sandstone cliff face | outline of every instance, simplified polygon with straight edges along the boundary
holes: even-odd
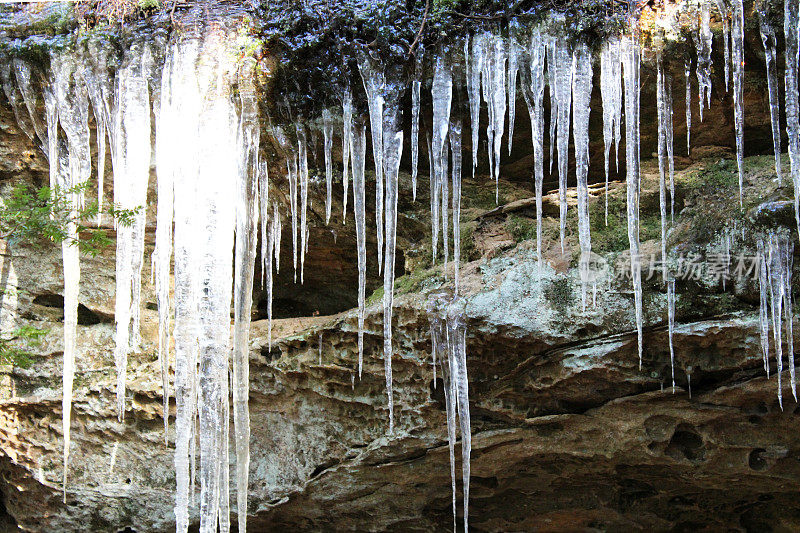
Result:
[[[600,286],[595,304],[582,309],[577,273],[571,265],[574,234],[563,258],[554,238],[544,240],[548,263],[539,275],[534,243],[518,229],[529,221],[527,142],[520,126],[515,158],[504,166],[506,208],[491,212],[466,191],[465,221],[473,247],[461,271],[468,322],[467,345],[473,444],[470,521],[474,531],[579,530],[791,531],[800,529],[796,492],[800,468],[800,410],[791,398],[778,408],[775,377],[766,379],[759,352],[757,284],[748,279],[722,289],[717,279],[701,278],[680,283],[675,348],[676,389],[672,390],[664,295],[655,279],[646,284],[644,365],[639,370],[631,290],[623,278]],[[396,433],[388,436],[382,353],[382,316],[377,304],[368,309],[364,375],[357,377],[357,321],[351,307],[355,301],[355,255],[352,225],[325,227],[319,214],[323,186],[313,190],[312,243],[306,261],[306,285],[293,285],[287,259],[276,289],[281,319],[275,321],[271,350],[263,310],[255,309],[251,340],[251,468],[249,500],[251,530],[439,531],[451,527],[450,470],[441,379],[433,377],[425,295],[450,283],[442,271],[420,267],[427,232],[424,189],[417,204],[403,206],[399,235],[410,282],[396,299],[394,372]],[[51,245],[5,248],[0,271],[4,288],[0,321],[4,332],[22,323],[48,329],[29,368],[0,368],[0,529],[35,531],[167,531],[173,528],[173,426],[164,437],[157,350],[157,320],[148,262],[144,271],[143,347],[129,359],[128,411],[122,424],[114,411],[115,378],[113,364],[114,250],[84,259],[71,459],[66,503],[62,502],[61,354],[62,286],[59,250]],[[676,226],[669,242],[678,250],[714,252],[708,235],[723,228],[732,189],[705,191],[692,185],[693,176],[728,152],[707,146],[697,154],[715,157],[705,162],[682,160]],[[5,101],[0,110],[0,192],[14,180],[45,183],[47,162],[16,126]],[[748,159],[748,200],[755,203],[785,200],[788,192],[771,182],[770,157]],[[721,105],[693,133],[707,145],[730,145]],[[747,120],[765,132],[763,99],[750,91]],[[646,169],[643,211],[654,212],[657,196],[652,165]],[[626,254],[610,245],[603,256],[613,263]],[[488,183],[468,183],[465,191],[493,187]],[[659,252],[652,234],[644,250]],[[547,197],[544,212],[552,215],[553,197]],[[602,209],[598,188],[591,209]],[[544,221],[550,236],[556,220]],[[752,240],[741,248],[752,254]]]

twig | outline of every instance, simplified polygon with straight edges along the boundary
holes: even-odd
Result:
[[[409,49],[408,57],[410,58],[413,54],[416,46],[419,42],[425,26],[427,15],[429,10],[430,0],[426,0],[425,8],[423,16],[421,25],[417,34]]]
[[[495,20],[500,19],[506,16],[505,14],[493,16],[479,15],[473,15],[465,14],[458,12],[453,11],[453,14],[464,18],[482,20]]]

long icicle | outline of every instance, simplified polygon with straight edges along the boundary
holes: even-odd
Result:
[[[767,13],[763,10],[763,6],[758,10],[760,34],[765,54],[765,60],[768,88],[774,157],[776,174],[780,183],[782,179],[781,166],[780,109],[778,78],[776,60],[776,37],[775,30],[769,23],[767,19]]]
[[[640,369],[642,361],[643,311],[639,241],[639,198],[640,176],[639,170],[640,156],[639,115],[640,79],[640,54],[638,34],[634,33],[633,37],[624,37],[621,56],[624,68],[625,96],[625,116],[627,176],[627,215],[632,281],[634,292],[635,316],[639,362]]]
[[[366,260],[366,246],[365,181],[366,133],[364,123],[356,120],[352,134],[353,144],[352,158],[354,205],[358,261],[359,284],[358,289],[358,375],[361,380],[363,361],[363,343],[365,306]]]
[[[443,54],[439,54],[436,59],[435,69],[432,87],[433,113],[433,128],[432,151],[433,170],[431,178],[432,233],[432,251],[433,263],[437,258],[441,211],[441,188],[443,180],[447,178],[445,169],[446,163],[444,157],[450,114],[452,98],[452,74],[449,63]],[[442,228],[446,236],[448,228]],[[445,263],[448,257],[445,255]]]
[[[744,50],[744,13],[743,0],[732,0],[733,10],[732,37],[733,88],[734,112],[735,122],[737,161],[739,184],[739,203],[742,208],[743,196],[744,166],[743,160],[744,148],[744,104],[743,100]]]
[[[383,124],[384,109],[385,75],[380,65],[365,53],[361,53],[359,57],[359,68],[367,98],[369,113],[376,184],[376,217],[378,252],[378,265],[380,274],[383,265],[384,237],[384,164],[383,159],[384,155]]]
[[[332,197],[333,165],[332,156],[333,134],[333,119],[330,109],[325,109],[322,114],[323,122],[324,148],[324,152],[326,179],[326,193],[325,216],[326,225],[329,225],[332,207]]]
[[[462,125],[460,119],[454,117],[450,123],[449,138],[452,161],[451,168],[452,184],[451,188],[452,202],[453,248],[454,294],[458,294],[459,284],[460,252],[460,221],[461,199],[461,177],[462,155],[461,145]]]
[[[785,56],[786,60],[785,73],[785,113],[787,125],[789,161],[792,181],[794,187],[795,215],[798,232],[800,235],[800,109],[798,109],[798,12],[800,8],[800,0],[785,0],[784,9]]]
[[[64,442],[64,463],[63,480],[64,502],[66,498],[70,445],[70,425],[77,339],[77,318],[80,276],[80,266],[79,249],[72,244],[79,238],[77,225],[74,221],[78,211],[83,203],[83,195],[79,186],[91,173],[91,161],[89,143],[88,110],[88,97],[85,85],[79,82],[75,58],[54,51],[51,57],[51,68],[54,78],[51,89],[45,89],[49,145],[48,150],[49,158],[51,187],[58,187],[67,194],[70,219],[67,225],[67,239],[62,242],[62,255],[64,278],[64,347],[62,415]],[[59,123],[66,135],[66,153],[59,145],[58,128]]]
[[[233,390],[238,529],[240,533],[246,533],[248,484],[250,456],[249,381],[249,341],[253,294],[254,265],[256,257],[257,235],[257,224],[259,217],[259,193],[268,194],[267,190],[259,191],[259,186],[269,185],[260,180],[261,165],[258,156],[259,142],[258,105],[256,92],[252,78],[243,74],[239,80],[239,90],[241,105],[241,112],[238,137],[242,149],[236,205],[236,226],[234,258],[234,299],[233,362]],[[223,484],[223,494],[227,494],[227,485]],[[227,407],[228,401],[226,395],[222,400]],[[222,443],[227,451],[227,437]],[[246,73],[247,69],[243,68],[241,72]]]
[[[556,41],[555,58],[555,69],[557,100],[558,106],[557,139],[559,183],[560,241],[562,254],[564,253],[567,215],[567,186],[568,164],[570,122],[572,79],[572,58],[567,43],[562,38]]]
[[[386,237],[386,249],[384,255],[385,263],[383,271],[383,316],[384,338],[383,342],[385,373],[388,400],[389,420],[389,434],[394,431],[394,420],[392,374],[392,316],[394,281],[398,186],[398,178],[400,159],[402,154],[403,132],[398,130],[392,135],[390,127],[384,132],[385,152],[384,156],[386,184],[385,225]]]
[[[524,97],[528,108],[531,125],[534,156],[534,177],[536,204],[537,230],[537,275],[541,278],[542,262],[542,194],[544,174],[544,97],[545,77],[546,41],[538,30],[533,32],[530,43],[529,60],[529,69],[523,69],[522,84]]]
[[[572,78],[573,134],[575,148],[578,206],[579,244],[581,253],[580,257],[581,295],[582,307],[585,311],[587,290],[591,257],[591,242],[588,197],[589,139],[589,120],[593,74],[591,53],[586,45],[581,44],[576,47],[573,55]]]
[[[347,86],[342,99],[343,117],[342,151],[343,157],[343,203],[342,224],[346,225],[349,181],[351,162],[351,156],[353,140],[352,137],[353,119],[352,94],[349,86]]]
[[[423,53],[423,49],[421,46],[417,51],[415,65],[415,78],[412,82],[412,111],[411,134],[410,145],[411,143],[412,171],[412,199],[416,202],[419,153],[419,120],[421,93],[421,82]]]
[[[686,137],[687,155],[690,155],[691,151],[691,126],[692,118],[691,103],[692,99],[691,94],[691,65],[689,60],[686,60],[684,64],[685,84],[685,106],[686,128]]]
[[[134,50],[130,63],[117,73],[117,90],[115,106],[115,119],[113,147],[114,195],[115,204],[126,209],[138,209],[131,225],[118,225],[116,244],[115,362],[117,374],[117,411],[120,422],[124,419],[127,364],[127,355],[140,344],[139,322],[140,312],[141,277],[144,252],[146,206],[151,152],[150,102],[147,80],[149,65],[149,50]]]
[[[168,86],[162,86],[156,121],[156,127],[157,201],[156,240],[155,248],[151,259],[157,299],[159,328],[159,357],[162,381],[162,397],[165,445],[168,445],[169,395],[169,372],[170,320],[171,313],[170,286],[174,209],[174,187],[176,167],[173,163],[174,154],[171,154],[168,139],[174,138],[176,120],[171,93]],[[173,74],[166,70],[173,67],[172,59],[168,59],[162,75],[168,77]]]

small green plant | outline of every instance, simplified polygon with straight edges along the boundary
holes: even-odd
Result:
[[[37,188],[24,184],[15,186],[5,198],[0,208],[0,238],[6,240],[9,250],[18,244],[63,243],[77,247],[81,253],[96,256],[105,247],[112,243],[104,230],[89,226],[102,213],[112,217],[119,226],[130,226],[140,209],[122,209],[112,205],[101,211],[97,203],[93,202],[74,208],[75,200],[86,192],[89,183],[85,182],[70,188],[50,187]],[[37,345],[47,331],[27,325],[22,325],[6,335],[0,335],[0,364],[10,364],[25,368],[31,365],[31,357],[27,349]]]
[[[534,220],[514,214],[510,214],[506,222],[506,226],[509,232],[516,242],[521,242],[527,240],[531,240],[536,239],[536,222]]]
[[[40,344],[42,338],[50,330],[41,329],[28,325],[24,325],[17,328],[7,336],[0,336],[0,364],[5,365],[11,365],[23,368],[29,368],[33,362],[30,354],[27,350]]]
[[[10,246],[21,243],[51,242],[57,244],[64,242],[78,247],[81,252],[95,257],[101,249],[112,243],[103,229],[90,227],[92,223],[101,213],[97,202],[90,202],[77,209],[72,208],[73,197],[84,194],[88,186],[88,181],[70,188],[48,187],[34,188],[28,185],[16,185],[0,207],[0,238],[7,240]],[[115,206],[110,206],[101,211],[114,219],[119,225],[129,226],[141,208],[131,209],[122,209]]]

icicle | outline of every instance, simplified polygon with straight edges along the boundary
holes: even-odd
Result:
[[[773,148],[776,173],[780,184],[782,178],[781,169],[780,113],[779,88],[778,84],[776,60],[776,36],[774,28],[770,25],[767,19],[767,15],[762,6],[758,11],[760,32],[762,43],[764,48],[768,86],[773,143]]]
[[[638,40],[638,35],[623,38],[621,55],[624,68],[625,100],[625,115],[627,187],[627,216],[632,280],[634,292],[636,322],[638,346],[639,363],[640,369],[642,362],[643,313],[639,241],[639,199],[640,177],[639,168],[640,158],[639,111],[640,85],[640,52]]]
[[[352,95],[349,86],[345,90],[343,98],[343,129],[342,142],[343,164],[343,209],[342,224],[346,224],[348,193],[349,168],[351,161],[351,156],[353,140],[352,135],[353,128],[352,109]]]
[[[387,128],[383,136],[385,144],[385,151],[384,155],[386,186],[385,223],[386,238],[385,263],[383,271],[383,294],[384,360],[387,390],[389,415],[389,433],[393,433],[394,423],[392,377],[392,315],[395,263],[396,225],[397,219],[398,177],[403,141],[403,131],[398,131],[391,133],[392,129],[399,129],[396,99],[387,106],[390,117],[386,117]]]
[[[484,44],[483,46],[484,35],[476,35],[471,42],[471,53],[469,53],[470,40],[465,40],[465,57],[469,59],[466,62],[468,67],[467,78],[467,86],[470,110],[472,142],[471,143],[471,149],[473,161],[473,179],[477,167],[478,157],[479,119],[480,115],[481,83],[481,76],[485,59]]]
[[[458,416],[462,445],[462,475],[464,502],[464,531],[468,531],[471,440],[471,427],[468,394],[468,378],[466,364],[466,325],[463,304],[458,298],[451,302],[447,294],[434,294],[429,300],[426,308],[431,330],[432,352],[440,356],[445,399],[448,442],[450,458],[453,516],[454,530],[456,526],[456,483],[455,466],[456,416]]]
[[[743,0],[732,0],[733,10],[732,39],[733,83],[734,111],[736,136],[737,161],[739,180],[739,203],[742,208],[744,171],[743,164],[743,138],[744,118],[743,85],[744,63],[744,13]]]
[[[323,342],[323,334],[321,330],[318,335],[318,363],[321,367],[322,364]]]
[[[15,86],[12,80],[12,63],[5,60],[0,61],[0,79],[5,96],[12,108],[17,124],[23,132],[30,140],[35,141],[34,129],[27,113],[23,113],[19,95]]]
[[[618,149],[619,142],[621,115],[621,105],[622,101],[620,88],[621,76],[618,39],[609,39],[604,45],[601,51],[601,94],[603,105],[603,128],[605,163],[605,185],[604,192],[605,214],[605,224],[608,225],[608,188],[610,161],[610,152],[613,142]]]
[[[230,458],[229,449],[230,427],[230,405],[229,401],[230,389],[230,374],[229,361],[226,359],[224,368],[220,377],[221,390],[220,397],[220,405],[222,425],[222,432],[216,436],[218,455],[218,496],[219,500],[218,507],[218,529],[214,526],[213,532],[230,533]],[[249,454],[247,460],[249,461]]]
[[[190,41],[182,45],[173,44],[168,52],[162,76],[161,100],[157,123],[157,155],[159,183],[171,173],[175,192],[173,213],[175,228],[174,250],[175,286],[174,290],[175,308],[174,338],[175,364],[176,433],[175,440],[176,501],[175,505],[176,531],[186,532],[189,524],[188,510],[190,489],[194,485],[192,476],[190,481],[190,457],[193,458],[194,438],[196,362],[198,313],[194,278],[198,273],[194,265],[198,251],[195,242],[200,238],[186,213],[196,208],[195,201],[197,184],[193,171],[182,167],[181,162],[188,168],[195,155],[191,140],[181,137],[181,133],[194,130],[199,126],[200,96],[197,90],[188,90],[197,83],[194,65],[198,57],[198,43]],[[177,164],[173,167],[161,165],[162,156]],[[159,224],[157,233],[166,229]],[[159,205],[159,216],[163,213]]]
[[[662,278],[666,283],[667,279],[666,259],[667,261],[666,246],[667,220],[666,207],[667,138],[667,88],[664,80],[665,76],[661,53],[660,49],[656,54],[657,72],[657,88],[656,92],[657,102],[658,132],[658,155],[659,177],[659,199],[661,222],[661,250]]]
[[[48,133],[45,126],[42,122],[39,112],[40,101],[32,83],[32,68],[24,61],[20,59],[14,59],[13,63],[15,71],[15,78],[24,102],[26,106],[33,128],[40,142],[41,149],[47,156],[48,138]],[[102,170],[104,162],[104,152],[98,154],[98,169]],[[99,184],[102,183],[102,172],[100,172],[98,178]],[[103,147],[104,145],[105,137],[103,137]]]
[[[325,109],[322,114],[323,120],[324,150],[326,177],[326,226],[330,221],[332,202],[332,192],[333,170],[332,154],[333,136],[333,128],[332,115],[330,109]]]
[[[589,136],[589,121],[593,74],[591,53],[586,45],[581,44],[577,46],[573,54],[572,77],[573,134],[575,150],[578,204],[579,241],[581,253],[580,259],[581,293],[582,307],[585,311],[591,256],[591,244],[588,199]]]
[[[794,187],[794,210],[797,229],[800,234],[800,110],[798,110],[798,85],[797,81],[798,53],[798,11],[800,7],[798,0],[785,0],[784,5],[783,27],[786,44],[786,70],[785,74],[786,108],[786,132],[789,138],[789,169],[791,173]]]
[[[562,39],[557,39],[555,47],[555,79],[558,109],[557,132],[558,166],[559,174],[560,240],[562,255],[564,252],[567,210],[567,182],[570,122],[572,79],[572,58],[567,43]]]
[[[384,155],[383,124],[384,108],[385,76],[383,71],[372,58],[363,52],[359,57],[359,68],[366,94],[369,111],[374,163],[375,163],[376,185],[376,218],[378,249],[378,265],[380,274],[383,261],[384,235],[384,164],[383,159]]]
[[[686,89],[685,106],[686,128],[687,155],[691,154],[690,153],[691,123],[691,82],[690,75],[691,71],[690,66],[690,60],[685,60],[685,70],[684,68],[685,76]]]
[[[245,217],[250,240],[255,241],[254,196],[255,167],[249,163],[254,157],[256,145],[244,143],[236,107],[230,97],[237,72],[243,67],[223,58],[236,58],[235,53],[220,54],[231,38],[217,27],[210,27],[200,40],[179,40],[169,49],[167,62],[172,66],[164,70],[161,88],[175,95],[170,104],[175,109],[159,116],[159,121],[172,118],[176,122],[166,128],[159,124],[159,131],[173,131],[173,137],[166,139],[176,164],[174,185],[175,253],[175,324],[174,328],[176,371],[176,445],[175,458],[177,489],[175,512],[178,532],[188,529],[189,458],[195,415],[200,415],[196,433],[199,438],[200,462],[200,531],[204,533],[227,528],[227,429],[229,362],[231,350],[230,333],[230,313],[232,294],[234,235],[239,210],[240,220]],[[246,173],[250,190],[247,209],[237,210],[235,183],[244,178]],[[237,289],[242,299],[235,302],[239,316],[247,315],[238,325],[250,320],[243,301],[248,298],[246,277],[238,276]],[[253,242],[240,256],[239,265],[247,269],[252,268]],[[239,348],[248,346],[240,334],[234,344]],[[244,114],[241,124],[256,128]]]
[[[260,223],[260,230],[261,246],[260,250],[261,256],[261,283],[262,289],[265,285],[266,277],[271,267],[271,253],[272,253],[270,240],[271,234],[271,230],[268,213],[269,213],[269,188],[268,165],[264,160],[260,163],[258,188],[259,192],[259,210],[261,214]]]
[[[518,70],[518,63],[519,47],[516,33],[519,31],[516,25],[512,22],[513,26],[509,31],[509,36],[507,49],[508,51],[508,111],[509,115],[508,138],[508,154],[511,155],[516,111],[515,112],[516,96],[516,86]]]
[[[725,0],[714,0],[722,21],[723,27],[722,31],[724,42],[724,73],[725,89],[727,93],[729,89],[730,69],[731,56],[730,51],[730,35],[729,10],[725,4]]]
[[[273,263],[275,266],[275,271],[278,271],[280,251],[281,220],[277,201],[273,202],[272,216],[270,220],[270,226],[269,235],[266,253],[267,255],[267,265],[266,263],[267,277],[268,309],[268,350],[272,350],[273,291]],[[262,216],[266,215],[266,210]]]
[[[431,177],[432,235],[432,248],[433,262],[436,263],[440,227],[441,205],[440,193],[442,184],[447,178],[445,169],[446,165],[445,144],[449,125],[452,96],[452,72],[444,54],[440,53],[436,59],[435,70],[432,87],[433,111],[433,129],[432,152],[433,171]],[[445,226],[443,242],[446,243],[447,228]],[[445,263],[447,260],[447,256],[445,251]]]
[[[675,184],[674,175],[674,140],[673,115],[672,76],[666,76],[665,81],[665,120],[666,148],[669,178],[670,204],[670,222],[674,219]]]
[[[688,387],[688,396],[690,400],[692,398],[691,381],[691,373],[692,367],[690,366],[686,368],[687,381]]]
[[[412,169],[412,199],[416,202],[419,152],[419,120],[421,89],[421,85],[423,50],[421,46],[417,51],[415,66],[415,78],[412,82],[412,113],[411,134],[410,145],[411,143]]]
[[[101,224],[102,212],[104,201],[104,182],[106,151],[106,139],[108,134],[112,141],[112,157],[114,148],[113,137],[112,105],[113,93],[112,82],[107,63],[108,51],[98,47],[95,41],[89,40],[87,53],[92,59],[85,61],[82,76],[87,88],[96,124],[97,162],[97,175],[98,179],[97,190],[98,213],[96,222],[98,226]]]
[[[115,362],[117,374],[117,407],[119,421],[124,420],[127,355],[140,345],[141,274],[144,255],[145,222],[151,148],[150,104],[147,77],[149,73],[150,52],[146,49],[132,52],[131,62],[117,73],[117,84],[113,149],[114,189],[114,200],[116,205],[126,209],[138,209],[131,225],[118,225],[116,244],[116,294],[115,315],[116,331]]]
[[[296,283],[297,263],[298,256],[297,247],[298,225],[298,199],[297,195],[298,175],[298,168],[297,155],[293,150],[286,162],[289,181],[290,195],[289,204],[290,202],[291,222],[292,248],[292,253],[294,272],[294,280]]]
[[[782,376],[783,364],[782,341],[782,325],[785,284],[784,280],[783,263],[780,256],[781,248],[778,235],[770,234],[768,241],[767,260],[769,288],[771,307],[771,314],[773,333],[774,347],[776,354],[777,367],[778,397],[779,404],[782,411]]]
[[[782,269],[783,273],[784,291],[785,328],[786,329],[788,360],[790,372],[790,385],[795,402],[797,402],[796,381],[793,345],[793,318],[792,295],[792,268],[794,245],[788,234],[785,240],[781,243],[780,258],[783,265]]]
[[[673,344],[675,325],[675,280],[670,277],[667,281],[667,294],[668,316],[668,337],[671,367],[672,389],[673,395],[675,391],[675,371],[674,344]]]
[[[432,353],[434,354],[434,366],[436,353],[440,354],[441,360],[446,412],[448,444],[450,464],[452,503],[453,527],[455,532],[457,524],[455,458],[454,452],[456,436],[456,402],[454,390],[455,381],[450,364],[448,334],[446,319],[442,316],[444,312],[444,307],[447,303],[446,295],[438,294],[431,297],[427,305],[427,312],[431,330]]]
[[[63,476],[64,502],[66,498],[70,441],[70,424],[76,349],[76,338],[80,272],[79,249],[72,243],[79,238],[77,224],[72,222],[77,211],[83,204],[83,195],[77,187],[91,175],[91,160],[89,144],[88,109],[88,98],[85,85],[78,81],[76,59],[65,53],[52,53],[51,58],[51,69],[54,78],[50,88],[45,89],[45,102],[47,111],[50,175],[51,187],[58,187],[63,191],[68,191],[68,208],[72,215],[67,225],[67,239],[62,242],[62,252],[64,283],[64,351],[62,413],[64,444],[64,469]],[[66,136],[66,154],[59,144],[57,127],[59,122]]]
[[[359,284],[358,289],[358,375],[361,380],[363,359],[363,338],[365,307],[366,259],[365,196],[365,178],[366,132],[362,122],[356,120],[352,134],[353,146],[352,159],[354,205],[358,259]]]
[[[547,63],[547,77],[549,88],[550,110],[549,133],[549,175],[552,176],[553,170],[554,150],[556,143],[556,134],[558,118],[558,93],[557,88],[558,80],[556,74],[556,41],[555,37],[549,36],[546,43]]]
[[[445,138],[438,177],[439,182],[438,186],[439,196],[441,203],[439,211],[441,215],[441,233],[443,248],[443,271],[446,279],[448,276],[449,242],[449,235],[450,231],[449,224],[449,211],[450,207],[449,192],[449,184],[450,176],[448,171],[449,153],[449,146],[447,142],[447,138]]]
[[[175,115],[176,107],[170,85],[164,84],[160,92],[160,100],[156,117],[156,127],[157,200],[156,241],[155,248],[151,258],[157,300],[159,327],[159,344],[158,353],[161,370],[165,445],[168,444],[169,386],[169,374],[170,318],[172,314],[170,296],[170,275],[172,252],[174,209],[174,183],[176,179],[176,167],[173,163],[174,154],[170,152],[170,141],[176,134],[175,129],[178,119]],[[168,77],[172,75],[173,61],[168,59],[162,75]]]
[[[238,140],[242,148],[236,204],[236,226],[234,268],[234,321],[232,358],[233,362],[233,391],[238,529],[240,533],[246,533],[248,484],[250,453],[249,382],[249,341],[253,294],[253,282],[257,240],[257,224],[259,216],[259,186],[263,187],[260,194],[267,194],[264,181],[265,165],[260,165],[258,156],[259,142],[258,102],[255,87],[251,78],[242,75],[238,82],[241,106]],[[222,495],[228,495],[227,475],[222,485]],[[229,520],[229,513],[223,511],[220,522]],[[223,405],[228,409],[228,395],[223,394]],[[228,440],[226,434],[222,444],[227,454]],[[223,468],[227,474],[227,461],[223,461]],[[226,428],[229,417],[225,417]],[[330,197],[330,180],[328,191]]]
[[[712,35],[710,27],[710,4],[706,2],[700,2],[700,25],[699,36],[696,40],[698,61],[697,59],[696,71],[698,82],[698,90],[700,117],[701,123],[703,120],[703,110],[707,105],[710,109],[711,87],[711,67]]]
[[[459,279],[460,255],[460,220],[461,198],[461,168],[462,164],[461,137],[462,125],[460,120],[456,118],[450,124],[449,138],[450,142],[450,148],[452,159],[451,171],[452,175],[452,205],[453,239],[453,260],[454,282],[454,294],[458,295]]]
[[[489,104],[491,109],[489,129],[491,128],[489,151],[494,156],[490,158],[490,171],[492,160],[494,164],[493,173],[496,186],[496,203],[499,203],[500,151],[506,112],[506,62],[507,54],[504,40],[499,36],[493,36],[493,42],[492,53],[486,69],[488,76],[489,85],[488,89],[490,98]]]
[[[529,70],[523,69],[522,84],[524,97],[528,108],[531,124],[532,138],[534,157],[534,173],[536,204],[537,228],[537,273],[541,278],[542,258],[542,193],[544,174],[544,156],[543,151],[544,129],[544,108],[543,104],[545,80],[544,75],[544,66],[546,54],[546,45],[542,35],[535,30],[531,38],[529,56],[530,54]]]
[[[466,325],[463,314],[463,306],[454,301],[449,307],[447,320],[451,376],[451,381],[455,381],[457,400],[460,432],[462,441],[462,476],[464,504],[464,532],[468,532],[471,438],[471,425],[468,394],[468,379],[466,363]]]
[[[297,125],[298,145],[298,159],[299,163],[297,180],[298,179],[300,183],[300,242],[300,275],[301,285],[304,281],[304,260],[307,249],[308,241],[307,211],[308,205],[308,187],[309,177],[307,147],[305,128],[299,124]]]

